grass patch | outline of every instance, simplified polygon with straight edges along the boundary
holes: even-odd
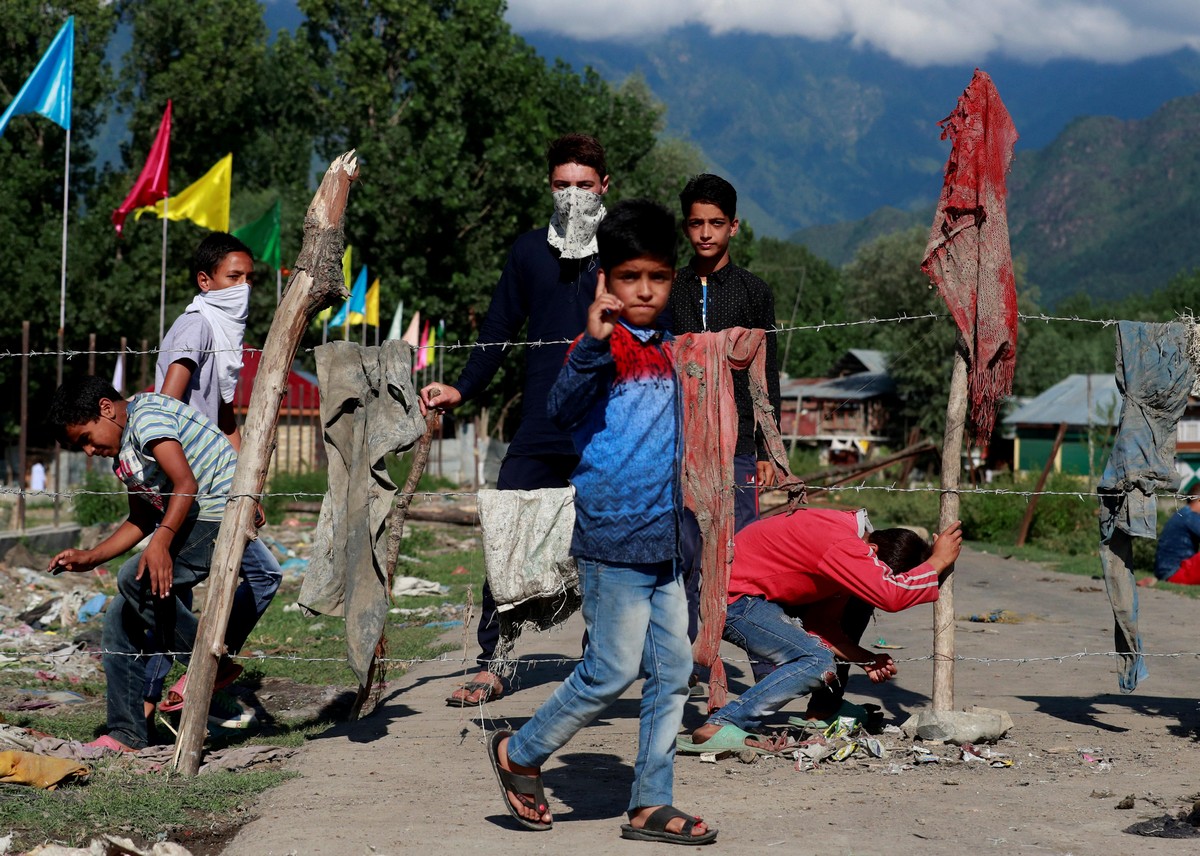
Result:
[[[21,786],[0,784],[0,828],[13,833],[13,848],[22,851],[51,840],[78,847],[102,830],[150,842],[167,839],[178,841],[211,837],[214,828],[232,829],[246,821],[251,801],[260,793],[298,774],[277,770],[238,773],[218,772],[192,778],[173,777],[165,773],[136,773],[115,760],[97,763],[88,785],[64,787],[52,792]]]
[[[88,784],[44,792],[21,786],[0,784],[0,834],[14,832],[14,849],[25,850],[50,840],[76,846],[103,832],[114,832],[145,843],[166,839],[210,847],[250,818],[248,807],[259,793],[296,774],[280,771],[207,774],[190,780],[163,774],[132,773],[119,759],[98,763]],[[458,605],[478,600],[484,574],[482,551],[454,531],[408,524],[396,574],[422,577],[449,587],[442,596],[399,598],[394,605],[402,609],[434,608],[431,615],[388,614],[388,660],[420,660],[434,657],[461,646],[438,641],[449,630],[444,621],[464,618]],[[310,617],[284,608],[295,602],[301,581],[289,577],[246,644],[243,654],[262,653],[265,658],[242,661],[247,668],[237,683],[250,692],[264,678],[277,677],[316,687],[354,688],[358,682],[347,664],[344,620],[332,617]],[[40,711],[4,711],[7,723],[81,741],[89,741],[105,731],[104,683],[102,677],[73,684],[68,681],[42,682],[26,667],[0,669],[0,686],[73,691],[90,699],[86,703]],[[296,748],[337,721],[336,707],[308,714],[302,719],[277,719],[259,728],[211,736],[207,744],[212,750],[235,744],[265,744]],[[404,673],[405,664],[389,663],[389,681]],[[183,671],[177,663],[168,685]]]

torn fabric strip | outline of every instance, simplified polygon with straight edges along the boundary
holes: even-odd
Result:
[[[1123,655],[1118,677],[1121,692],[1131,692],[1148,673],[1142,654],[1142,643],[1138,628],[1138,595],[1134,577],[1132,537],[1157,538],[1156,490],[1176,491],[1180,480],[1174,465],[1176,428],[1196,379],[1196,370],[1189,356],[1195,325],[1183,323],[1153,324],[1120,320],[1117,326],[1116,380],[1123,399],[1120,422],[1113,448],[1097,489],[1100,505],[1100,555],[1115,622],[1114,634],[1116,649]]]
[[[967,347],[971,435],[985,445],[991,437],[999,401],[1011,393],[1016,358],[1017,304],[1006,213],[1006,176],[1018,134],[989,76],[978,68],[951,115],[942,121],[942,139],[951,138],[952,146],[922,268],[939,290],[953,316]]]
[[[380,347],[365,347],[346,341],[332,342],[314,349],[321,393],[320,414],[328,460],[328,490],[321,507],[311,558],[297,602],[312,613],[345,617],[349,662],[363,686],[388,614],[385,523],[397,488],[385,467],[385,456],[410,449],[426,431],[412,379],[412,347],[401,340],[386,340]]]
[[[709,712],[726,703],[727,680],[719,652],[725,620],[730,566],[733,556],[734,454],[738,436],[738,419],[731,369],[747,369],[755,419],[776,472],[776,487],[789,489],[793,502],[801,500],[804,485],[792,475],[769,400],[765,375],[765,330],[735,327],[718,332],[690,333],[675,337],[674,356],[682,396],[684,449],[681,476],[684,505],[695,513],[702,540],[701,591],[701,629],[692,649],[697,663],[711,667]]]

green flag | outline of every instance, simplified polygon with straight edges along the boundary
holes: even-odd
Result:
[[[233,236],[244,242],[252,251],[255,257],[276,270],[281,267],[281,204],[278,199],[269,211],[257,220],[234,231]]]

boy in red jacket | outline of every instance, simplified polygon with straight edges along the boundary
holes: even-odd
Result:
[[[962,546],[961,523],[955,522],[937,537],[933,547],[907,528],[873,531],[864,511],[850,512],[821,509],[805,509],[752,523],[736,535],[724,637],[745,650],[754,658],[774,663],[776,669],[733,702],[713,713],[690,739],[679,738],[678,751],[694,753],[745,747],[770,748],[767,742],[749,733],[767,712],[777,710],[794,698],[837,680],[834,658],[861,665],[874,683],[886,682],[898,672],[890,656],[868,652],[842,631],[842,614],[851,596],[890,613],[937,600],[940,583],[949,574]],[[803,607],[804,621],[792,616]]]

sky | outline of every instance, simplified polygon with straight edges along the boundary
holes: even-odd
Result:
[[[558,33],[585,40],[646,40],[681,25],[705,25],[715,36],[732,31],[803,37],[818,41],[847,38],[856,47],[875,49],[907,64],[920,67],[981,61],[992,56],[1034,63],[1069,58],[1119,64],[1188,47],[1200,50],[1200,0],[913,0],[642,0],[595,0],[577,4],[554,0],[508,0],[507,19],[518,33],[537,30]]]

